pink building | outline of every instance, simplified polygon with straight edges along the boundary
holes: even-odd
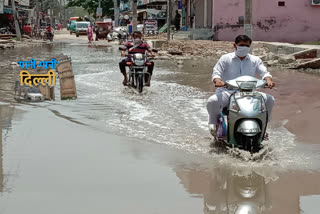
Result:
[[[320,41],[320,0],[252,0],[253,28],[252,36],[255,41],[270,41],[298,43],[313,41]],[[215,39],[220,40],[233,41],[236,35],[243,34],[244,30],[243,26],[245,6],[245,0],[213,0],[212,13],[212,20],[214,31]],[[203,2],[207,0],[199,0]]]

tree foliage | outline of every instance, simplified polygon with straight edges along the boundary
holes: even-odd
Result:
[[[85,9],[89,14],[94,16],[95,18],[96,16],[96,9],[97,9],[99,5],[98,0],[70,0],[67,5],[67,7],[81,7]],[[113,8],[113,0],[101,0],[101,2],[100,2],[102,10],[103,16],[109,16],[113,15],[113,10],[110,9]]]

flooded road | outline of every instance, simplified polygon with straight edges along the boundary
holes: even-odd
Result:
[[[26,210],[30,213],[55,213],[56,204],[60,204],[62,213],[125,213],[247,213],[253,209],[257,213],[298,213],[305,208],[303,203],[299,203],[300,198],[312,195],[320,195],[320,151],[319,140],[320,134],[316,133],[317,122],[320,116],[319,76],[303,74],[293,71],[279,71],[272,69],[278,89],[269,92],[274,95],[277,101],[274,112],[274,120],[270,125],[270,139],[266,144],[263,155],[257,154],[256,162],[248,160],[248,154],[243,154],[242,158],[233,157],[229,154],[220,154],[211,151],[209,145],[211,141],[207,129],[207,113],[205,107],[206,101],[214,89],[210,82],[211,70],[216,60],[187,61],[179,66],[173,61],[157,61],[151,87],[146,89],[142,96],[121,85],[121,76],[118,66],[120,58],[117,46],[90,46],[80,40],[39,47],[9,50],[0,53],[0,60],[9,63],[32,58],[40,60],[62,53],[72,56],[72,64],[76,80],[78,99],[73,101],[59,101],[59,84],[56,88],[56,101],[40,103],[37,108],[25,106],[11,107],[7,105],[1,105],[2,137],[1,182],[0,213],[20,213]],[[1,70],[0,87],[1,100],[10,100],[14,81],[19,71],[7,66]],[[319,210],[319,201],[306,208]],[[87,126],[78,125],[64,118],[69,118]]]

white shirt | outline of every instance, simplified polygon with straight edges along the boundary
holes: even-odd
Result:
[[[271,74],[268,72],[262,61],[259,57],[249,54],[247,55],[245,59],[241,60],[234,52],[232,53],[226,54],[221,57],[213,69],[212,80],[212,81],[217,78],[219,78],[223,80],[224,81],[231,80],[241,76],[247,75],[248,76],[253,76],[257,75],[261,77],[263,79],[266,77],[270,77],[272,78]]]

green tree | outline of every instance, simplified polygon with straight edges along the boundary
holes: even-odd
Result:
[[[43,0],[41,1],[42,5],[42,9],[47,12],[48,9],[52,9],[53,11],[53,15],[56,16],[61,12],[60,10],[61,8],[59,0]]]
[[[95,18],[96,16],[96,9],[99,5],[98,0],[70,0],[67,5],[67,7],[81,7],[85,9],[89,14],[94,16]],[[101,0],[101,5],[103,16],[109,16],[113,15],[113,10],[109,10],[112,8],[113,8],[113,0]]]

